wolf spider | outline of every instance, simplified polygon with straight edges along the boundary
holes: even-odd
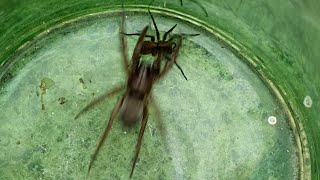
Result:
[[[148,10],[149,14],[151,18],[156,31],[156,38],[152,35],[145,35],[145,37],[147,37],[151,39],[151,41],[144,41],[142,44],[141,54],[144,55],[152,54],[152,56],[156,56],[161,54],[167,61],[171,61],[171,55],[176,47],[176,43],[172,41],[177,37],[177,35],[173,36],[167,40],[168,35],[172,32],[177,25],[178,24],[176,24],[163,35],[162,39],[160,39],[160,34],[157,26],[153,16],[152,15],[149,9]],[[179,64],[176,61],[174,62],[186,80],[188,80]],[[178,36],[185,37],[196,36],[201,35],[199,34],[179,34]],[[122,32],[126,35],[129,36],[139,36],[142,34],[140,33],[126,33]]]
[[[124,67],[127,77],[127,84],[125,87],[124,85],[114,88],[110,91],[106,92],[92,101],[76,115],[75,119],[76,119],[85,112],[93,108],[93,107],[107,98],[114,95],[123,90],[125,90],[125,92],[116,104],[112,111],[109,121],[98,143],[95,151],[91,159],[88,169],[88,175],[97,156],[112,127],[116,115],[120,112],[120,117],[124,126],[130,127],[141,120],[141,125],[136,145],[130,177],[132,177],[141,146],[144,132],[147,124],[148,116],[148,106],[149,102],[155,106],[154,102],[151,95],[151,91],[153,86],[157,81],[165,76],[172,67],[175,62],[182,44],[182,36],[178,36],[178,42],[173,52],[169,61],[166,61],[162,69],[161,66],[162,53],[160,53],[156,56],[152,65],[146,63],[140,60],[143,49],[144,39],[147,35],[148,25],[143,29],[135,46],[131,60],[132,62],[130,66],[129,65],[128,59],[126,54],[127,48],[125,36],[122,32],[124,32],[125,25],[124,15],[122,12],[122,21],[120,26],[121,51],[123,67]],[[158,112],[157,108],[155,107],[156,111]]]

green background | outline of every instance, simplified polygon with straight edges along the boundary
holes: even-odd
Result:
[[[319,115],[320,72],[320,51],[318,50],[320,41],[320,26],[318,22],[320,9],[320,3],[316,1],[278,1],[274,0],[270,1],[229,0],[223,1],[199,1],[206,8],[210,17],[205,17],[203,11],[192,2],[185,1],[184,6],[180,7],[179,2],[166,2],[166,7],[191,15],[219,32],[225,38],[237,46],[242,54],[252,58],[253,65],[260,74],[272,81],[284,97],[286,102],[289,107],[301,134],[306,133],[308,145],[304,150],[310,150],[311,157],[305,161],[310,164],[312,169],[312,179],[320,179],[319,166],[320,160],[319,156],[320,150],[320,126]],[[32,40],[35,36],[52,26],[79,16],[114,8],[118,1],[102,1],[98,0],[82,1],[40,1],[27,0],[23,1],[0,1],[0,63],[6,61],[25,43]],[[306,95],[311,96],[314,105],[310,108],[305,108],[302,103]],[[127,5],[141,5],[140,1],[129,1]],[[155,1],[154,6],[164,6],[164,1]]]

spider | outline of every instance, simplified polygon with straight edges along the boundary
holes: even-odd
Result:
[[[170,29],[166,32],[164,34],[161,40],[160,38],[160,34],[158,28],[154,19],[149,9],[148,8],[148,12],[151,18],[156,31],[156,37],[151,35],[145,35],[145,37],[147,37],[151,39],[151,41],[144,41],[142,44],[141,54],[144,55],[152,54],[152,56],[156,56],[161,54],[167,61],[171,61],[171,55],[176,47],[176,43],[172,41],[174,40],[173,39],[177,37],[177,34],[173,36],[167,40],[168,35],[172,32],[177,25],[178,24],[175,25]],[[175,61],[175,64],[181,72],[185,79],[188,80],[179,64]],[[178,36],[182,36],[180,37],[197,36],[201,34],[199,34],[179,34]],[[140,33],[126,33],[122,33],[128,36],[139,36],[142,34]]]
[[[144,39],[147,35],[148,26],[145,26],[141,33],[134,49],[131,59],[131,63],[130,67],[129,64],[126,52],[127,48],[125,36],[123,33],[120,33],[121,47],[122,61],[127,77],[127,84],[115,87],[111,90],[101,95],[92,101],[77,114],[75,118],[76,119],[85,112],[93,108],[93,107],[107,98],[125,90],[124,94],[122,96],[118,101],[112,111],[107,125],[98,143],[95,151],[91,159],[88,169],[88,175],[97,156],[112,127],[114,121],[118,113],[120,112],[120,117],[124,126],[131,127],[141,120],[141,125],[136,145],[130,177],[132,177],[141,146],[144,132],[148,121],[148,107],[149,103],[155,105],[151,95],[152,87],[157,81],[165,76],[172,67],[175,62],[182,44],[182,36],[178,36],[177,44],[171,55],[170,60],[166,61],[163,68],[161,68],[161,61],[163,54],[159,52],[152,64],[148,64],[140,60],[143,49]],[[124,32],[125,26],[124,13],[122,13],[122,20],[120,26],[120,32]],[[154,108],[158,111],[156,107]]]

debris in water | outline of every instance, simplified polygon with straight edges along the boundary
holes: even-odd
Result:
[[[60,97],[58,100],[60,104],[61,105],[62,105],[67,101],[65,97]]]
[[[46,95],[46,90],[53,86],[56,83],[51,79],[47,78],[43,78],[41,81],[41,83],[39,87],[40,89],[41,106],[41,109],[44,110],[45,110],[44,100],[43,99],[45,93]],[[39,94],[38,92],[37,95]]]
[[[81,78],[79,78],[79,80],[82,85],[83,89],[87,89],[86,85],[83,79]]]

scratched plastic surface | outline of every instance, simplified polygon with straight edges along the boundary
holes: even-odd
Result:
[[[155,123],[155,113],[149,108],[149,120],[144,137],[142,148],[134,174],[132,179],[291,179],[297,179],[299,175],[299,163],[295,141],[286,116],[282,111],[274,97],[256,74],[223,44],[219,42],[209,33],[191,24],[154,13],[155,18],[161,33],[171,28],[174,24],[179,24],[173,33],[201,33],[198,37],[185,39],[178,60],[189,80],[186,81],[175,66],[168,75],[154,87],[153,95],[161,112],[161,121],[165,127],[167,133],[162,137]],[[93,98],[117,85],[125,82],[126,78],[122,68],[120,56],[118,26],[120,19],[118,14],[108,14],[84,19],[63,26],[58,30],[50,31],[15,58],[18,63],[6,73],[10,78],[1,86],[0,101],[1,110],[0,143],[0,179],[84,179],[90,159],[112,109],[121,94],[107,100],[75,121],[74,116]],[[118,117],[100,153],[89,177],[93,179],[127,179],[129,176],[139,125],[131,129],[122,128]],[[127,32],[135,32],[140,30],[151,21],[148,14],[127,13]],[[54,84],[43,95],[45,110],[41,110],[40,85],[44,78],[52,80]],[[137,37],[128,37],[129,57]],[[273,126],[268,121],[269,116],[275,116],[278,120]],[[79,82],[79,78],[83,78],[84,84]],[[150,33],[155,33],[152,27]]]

